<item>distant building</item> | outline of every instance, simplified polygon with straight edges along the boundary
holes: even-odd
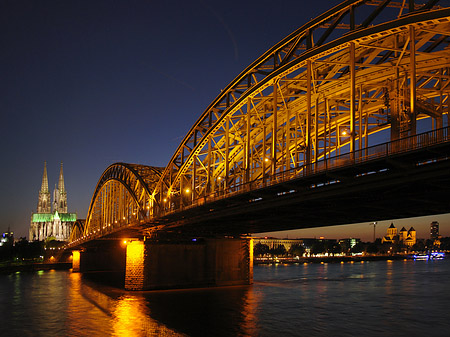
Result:
[[[403,226],[399,233],[396,227],[395,227],[393,223],[392,222],[390,226],[387,230],[387,231],[386,235],[382,238],[382,243],[401,244],[405,245],[409,247],[413,246],[417,242],[416,233],[415,229],[412,227],[408,230],[406,230]]]
[[[439,222],[435,221],[432,221],[430,225],[430,238],[431,240],[435,240],[439,238]]]
[[[67,241],[70,236],[73,223],[76,221],[77,217],[76,213],[69,213],[67,205],[67,193],[64,186],[63,165],[61,162],[59,181],[53,192],[53,205],[51,202],[50,194],[48,186],[48,181],[46,164],[45,162],[41,188],[39,192],[39,196],[37,208],[37,212],[32,214],[29,235],[29,241],[42,241],[48,238],[53,238],[60,241]]]
[[[0,247],[13,246],[14,242],[14,233],[12,232],[8,229],[8,232],[2,234],[2,235],[0,238]]]
[[[345,251],[350,250],[358,244],[362,243],[361,242],[361,240],[357,238],[348,238],[344,239],[340,239],[339,241],[339,245],[345,249]]]
[[[303,245],[303,239],[288,239],[266,238],[254,238],[253,240],[255,245],[259,243],[260,244],[266,245],[270,248],[268,249],[273,249],[279,247],[281,244],[287,250],[285,251],[289,251],[292,246],[295,245]]]

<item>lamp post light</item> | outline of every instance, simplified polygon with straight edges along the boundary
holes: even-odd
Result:
[[[371,227],[372,225],[374,229],[373,236],[373,241],[375,244],[376,234],[376,228],[377,222],[374,222],[370,224]]]

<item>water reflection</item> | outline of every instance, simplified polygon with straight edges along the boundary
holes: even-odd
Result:
[[[146,293],[144,297],[147,306],[150,310],[151,316],[159,322],[163,322],[175,330],[182,332],[190,336],[203,335],[216,336],[251,335],[255,328],[254,322],[255,322],[254,314],[256,309],[257,296],[250,291],[250,287],[247,286],[243,287],[232,287],[213,289],[201,289],[178,291],[172,291],[154,292]]]
[[[127,292],[94,283],[79,274],[70,274],[70,298],[68,312],[71,332],[82,334],[83,330],[93,331],[93,335],[134,336],[237,336],[251,336],[256,334],[255,316],[259,294],[252,292],[250,286],[183,290],[140,292]],[[81,320],[85,323],[83,329],[78,325]]]
[[[428,335],[435,336],[446,335],[450,329],[449,320],[442,319],[450,301],[447,281],[450,277],[450,260],[430,262],[403,261],[363,263],[257,266],[255,270],[255,281],[254,286],[146,292],[129,292],[94,282],[86,275],[67,272],[43,272],[0,275],[0,314],[4,331],[8,331],[8,336],[274,336],[281,335],[285,336],[353,336],[364,330],[364,336]],[[434,331],[430,334],[430,325]]]
[[[114,336],[183,336],[183,334],[178,333],[159,322],[151,318],[149,309],[146,305],[145,297],[138,295],[125,295],[118,299],[112,313]]]

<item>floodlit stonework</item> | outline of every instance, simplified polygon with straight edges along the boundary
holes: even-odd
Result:
[[[392,223],[389,228],[388,227],[387,234],[382,239],[382,243],[402,244],[407,246],[410,247],[416,244],[417,239],[416,238],[416,232],[414,228],[412,227],[408,230],[406,230],[404,226],[398,234],[398,232],[396,227]]]
[[[45,162],[41,188],[39,192],[39,196],[37,208],[37,212],[32,214],[29,235],[29,241],[42,241],[51,238],[61,241],[67,241],[70,237],[72,225],[76,221],[77,217],[76,213],[68,213],[67,200],[67,193],[64,186],[63,165],[61,162],[59,181],[53,192],[53,205],[51,202],[50,194],[48,186],[48,181],[46,164]]]

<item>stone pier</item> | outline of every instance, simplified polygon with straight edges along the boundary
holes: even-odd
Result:
[[[117,272],[122,271],[124,275],[124,285],[126,290],[142,290],[203,287],[238,285],[244,285],[253,283],[253,240],[248,238],[240,238],[238,239],[193,239],[189,241],[171,242],[161,242],[138,240],[127,240],[126,247],[123,241],[113,246],[98,246],[95,250],[73,251],[73,272],[98,272],[102,271]]]
[[[186,288],[251,284],[253,280],[253,243],[251,239],[206,239],[197,241],[174,243],[157,243],[149,241],[133,241],[127,244],[126,260],[125,288],[129,290],[142,290],[176,288]]]

